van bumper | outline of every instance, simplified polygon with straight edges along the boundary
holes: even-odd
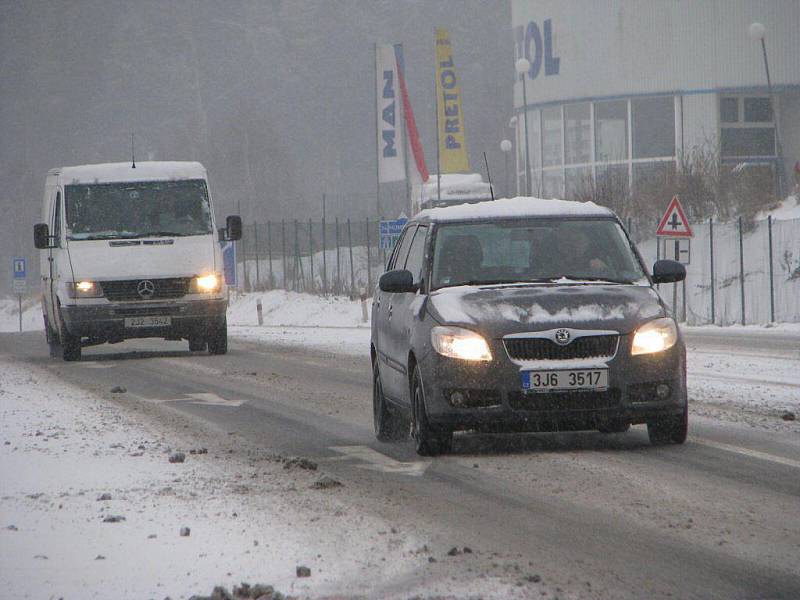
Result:
[[[61,315],[64,326],[71,335],[83,338],[83,345],[118,342],[125,339],[154,337],[178,340],[206,336],[225,324],[227,301],[224,297],[217,299],[202,299],[170,303],[155,302],[144,305],[140,302],[132,303],[115,303],[61,306]],[[126,326],[126,319],[140,317],[169,317],[171,323],[165,326],[143,327]]]

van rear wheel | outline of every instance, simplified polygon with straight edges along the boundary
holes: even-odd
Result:
[[[61,350],[63,361],[79,361],[81,358],[81,342],[80,338],[65,332],[62,332],[61,336]]]
[[[206,339],[201,336],[193,335],[188,338],[189,350],[192,352],[197,352],[202,351],[206,349]]]

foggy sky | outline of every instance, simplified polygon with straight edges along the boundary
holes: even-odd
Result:
[[[513,51],[509,2],[472,0],[402,1],[383,0],[299,1],[152,2],[111,0],[71,2],[4,2],[0,3],[0,131],[0,204],[5,212],[0,229],[0,291],[9,291],[10,256],[20,254],[38,262],[31,240],[32,224],[39,221],[45,175],[48,168],[85,163],[124,161],[130,159],[130,133],[135,131],[138,160],[199,160],[207,166],[218,218],[240,209],[245,221],[287,218],[321,219],[321,194],[328,194],[328,217],[375,217],[374,43],[404,43],[408,84],[430,171],[435,171],[435,120],[433,104],[434,26],[449,27],[462,87],[466,132],[472,170],[483,171],[481,151],[486,150],[496,182],[502,187],[504,174],[499,142],[513,133],[506,127],[512,112]],[[404,209],[404,185],[386,186],[382,201],[386,215]]]

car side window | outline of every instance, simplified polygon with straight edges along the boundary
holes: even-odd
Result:
[[[55,203],[53,222],[51,230],[55,243],[55,245],[60,247],[61,233],[61,195],[59,190],[56,194]]]
[[[390,270],[395,269],[401,269],[405,268],[406,261],[413,238],[416,227],[412,226],[407,228],[403,234],[402,239],[398,242],[398,246],[394,259],[394,263],[390,265]]]
[[[410,247],[407,259],[404,267],[411,272],[414,278],[414,284],[419,285],[421,281],[423,268],[425,244],[427,236],[428,226],[418,226],[416,233]]]

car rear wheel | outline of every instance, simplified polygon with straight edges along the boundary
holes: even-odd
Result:
[[[688,403],[684,408],[683,414],[678,416],[661,418],[647,423],[648,434],[651,444],[655,445],[676,444],[681,444],[686,441],[688,433]]]
[[[377,439],[382,442],[387,442],[396,441],[407,437],[408,433],[408,427],[406,422],[405,427],[401,416],[392,412],[384,396],[380,375],[377,364],[373,365],[373,410],[374,430]]]
[[[435,429],[431,426],[427,418],[425,407],[424,392],[421,373],[419,367],[415,366],[412,382],[411,395],[412,412],[411,433],[417,454],[424,456],[434,456],[450,452],[452,448],[453,433],[449,430]]]

